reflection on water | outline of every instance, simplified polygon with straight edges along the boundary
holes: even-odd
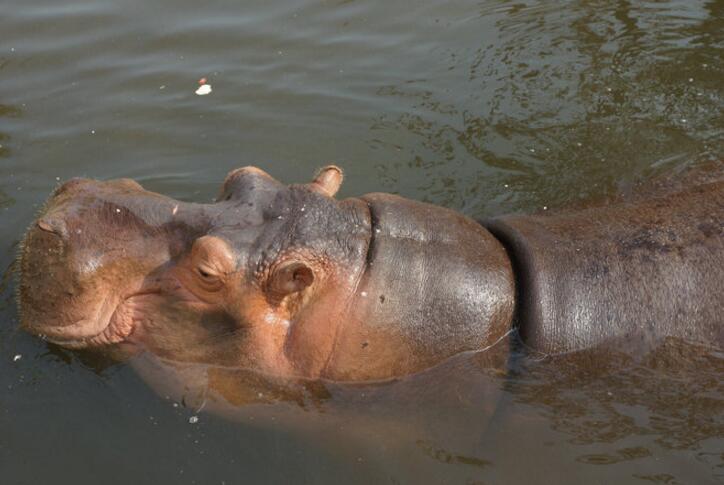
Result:
[[[530,207],[555,207],[614,190],[623,177],[631,178],[663,171],[678,164],[722,158],[722,102],[720,38],[711,33],[724,29],[721,3],[678,2],[667,5],[636,5],[623,1],[600,4],[576,3],[563,8],[553,2],[529,2],[528,6],[506,2],[487,2],[481,13],[503,40],[496,42],[472,42],[469,49],[445,51],[446,79],[455,79],[454,88],[431,90],[426,78],[382,87],[377,94],[394,98],[410,108],[397,117],[380,116],[372,130],[409,132],[420,139],[409,161],[382,168],[386,183],[393,190],[414,171],[429,199],[481,216]],[[487,187],[486,178],[502,172],[507,183],[494,188],[495,198],[474,196]],[[475,160],[478,173],[468,176],[471,158]],[[378,136],[374,143],[386,142]]]
[[[546,210],[613,193],[637,180],[724,158],[722,104],[724,3],[715,0],[654,2],[434,1],[402,2],[341,1],[249,2],[171,0],[75,0],[61,4],[48,0],[5,0],[0,21],[0,268],[10,268],[22,231],[57,182],[73,176],[136,177],[148,188],[183,200],[209,201],[229,169],[254,162],[286,182],[306,180],[315,168],[334,160],[348,172],[343,196],[383,190],[456,208],[476,218],[507,211]],[[0,462],[3,483],[338,483],[343,476],[346,483],[712,483],[724,480],[724,357],[720,351],[674,341],[644,360],[619,359],[594,370],[568,358],[538,360],[524,352],[510,363],[510,373],[478,356],[461,356],[430,372],[391,383],[350,386],[332,383],[271,383],[237,369],[194,369],[197,386],[170,388],[156,396],[131,369],[102,356],[67,352],[17,331],[14,286],[6,271],[0,287]],[[207,77],[215,90],[203,98],[193,94],[200,77]],[[230,419],[217,418],[207,411],[216,401]],[[160,379],[146,378],[158,390]]]

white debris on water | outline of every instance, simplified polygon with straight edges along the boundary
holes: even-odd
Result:
[[[199,95],[200,96],[206,95],[212,92],[212,88],[210,84],[201,84],[195,92],[195,94]]]
[[[190,424],[194,424],[198,423],[199,419],[198,416],[194,416],[196,415],[189,417],[188,421]]]
[[[15,362],[19,361],[22,357],[22,355],[20,354],[16,354],[13,358],[13,362]]]

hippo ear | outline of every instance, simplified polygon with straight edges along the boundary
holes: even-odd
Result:
[[[264,171],[256,167],[250,166],[236,169],[228,173],[224,181],[219,195],[216,200],[221,201],[225,200],[238,199],[255,190],[277,190],[284,186],[280,182]]]
[[[338,167],[333,165],[329,165],[320,170],[313,181],[310,185],[311,189],[333,198],[334,196],[340,188],[343,181],[343,171]]]
[[[312,269],[306,263],[299,261],[291,261],[284,264],[274,270],[272,274],[268,285],[268,289],[272,297],[279,301],[289,294],[300,292],[310,286],[313,282],[315,277]]]

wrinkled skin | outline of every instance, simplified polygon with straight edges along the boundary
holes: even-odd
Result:
[[[20,301],[24,328],[70,348],[121,348],[127,353],[143,349],[156,356],[174,361],[248,369],[277,378],[295,377],[347,381],[385,380],[424,370],[460,353],[495,347],[518,323],[524,343],[545,354],[575,351],[607,344],[616,350],[645,351],[669,336],[724,346],[722,321],[724,186],[720,179],[669,195],[552,216],[506,216],[481,224],[449,210],[381,193],[339,201],[334,198],[343,178],[337,167],[325,167],[311,184],[285,186],[257,168],[247,167],[229,173],[215,204],[189,204],[151,193],[129,180],[108,181],[74,180],[59,187],[25,238],[21,258]]]
[[[285,186],[257,168],[249,167],[232,171],[225,180],[216,204],[187,204],[149,192],[130,180],[107,181],[71,180],[54,192],[42,214],[28,232],[21,253],[20,301],[24,328],[69,348],[119,347],[127,351],[142,349],[169,360],[252,369],[269,375],[354,381],[386,379],[422,370],[460,352],[479,349],[495,343],[510,330],[514,293],[511,265],[501,244],[478,224],[449,210],[380,193],[341,201],[333,199],[343,179],[338,167],[325,167],[311,184]]]

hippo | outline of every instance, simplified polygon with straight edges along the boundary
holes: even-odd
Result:
[[[336,201],[343,177],[341,169],[327,165],[309,184],[285,185],[257,167],[243,167],[227,174],[215,203],[186,203],[149,191],[130,179],[102,181],[75,178],[57,187],[26,234],[20,250],[19,308],[23,328],[56,344],[73,349],[110,349],[124,356],[141,350],[170,361],[246,369],[265,376],[346,382],[383,381],[421,372],[464,352],[481,352],[516,338],[528,352],[564,354],[596,347],[596,359],[605,359],[608,350],[642,353],[671,337],[723,347],[724,264],[724,178],[716,177],[669,192],[553,214],[513,214],[477,221],[449,209],[380,192]]]

